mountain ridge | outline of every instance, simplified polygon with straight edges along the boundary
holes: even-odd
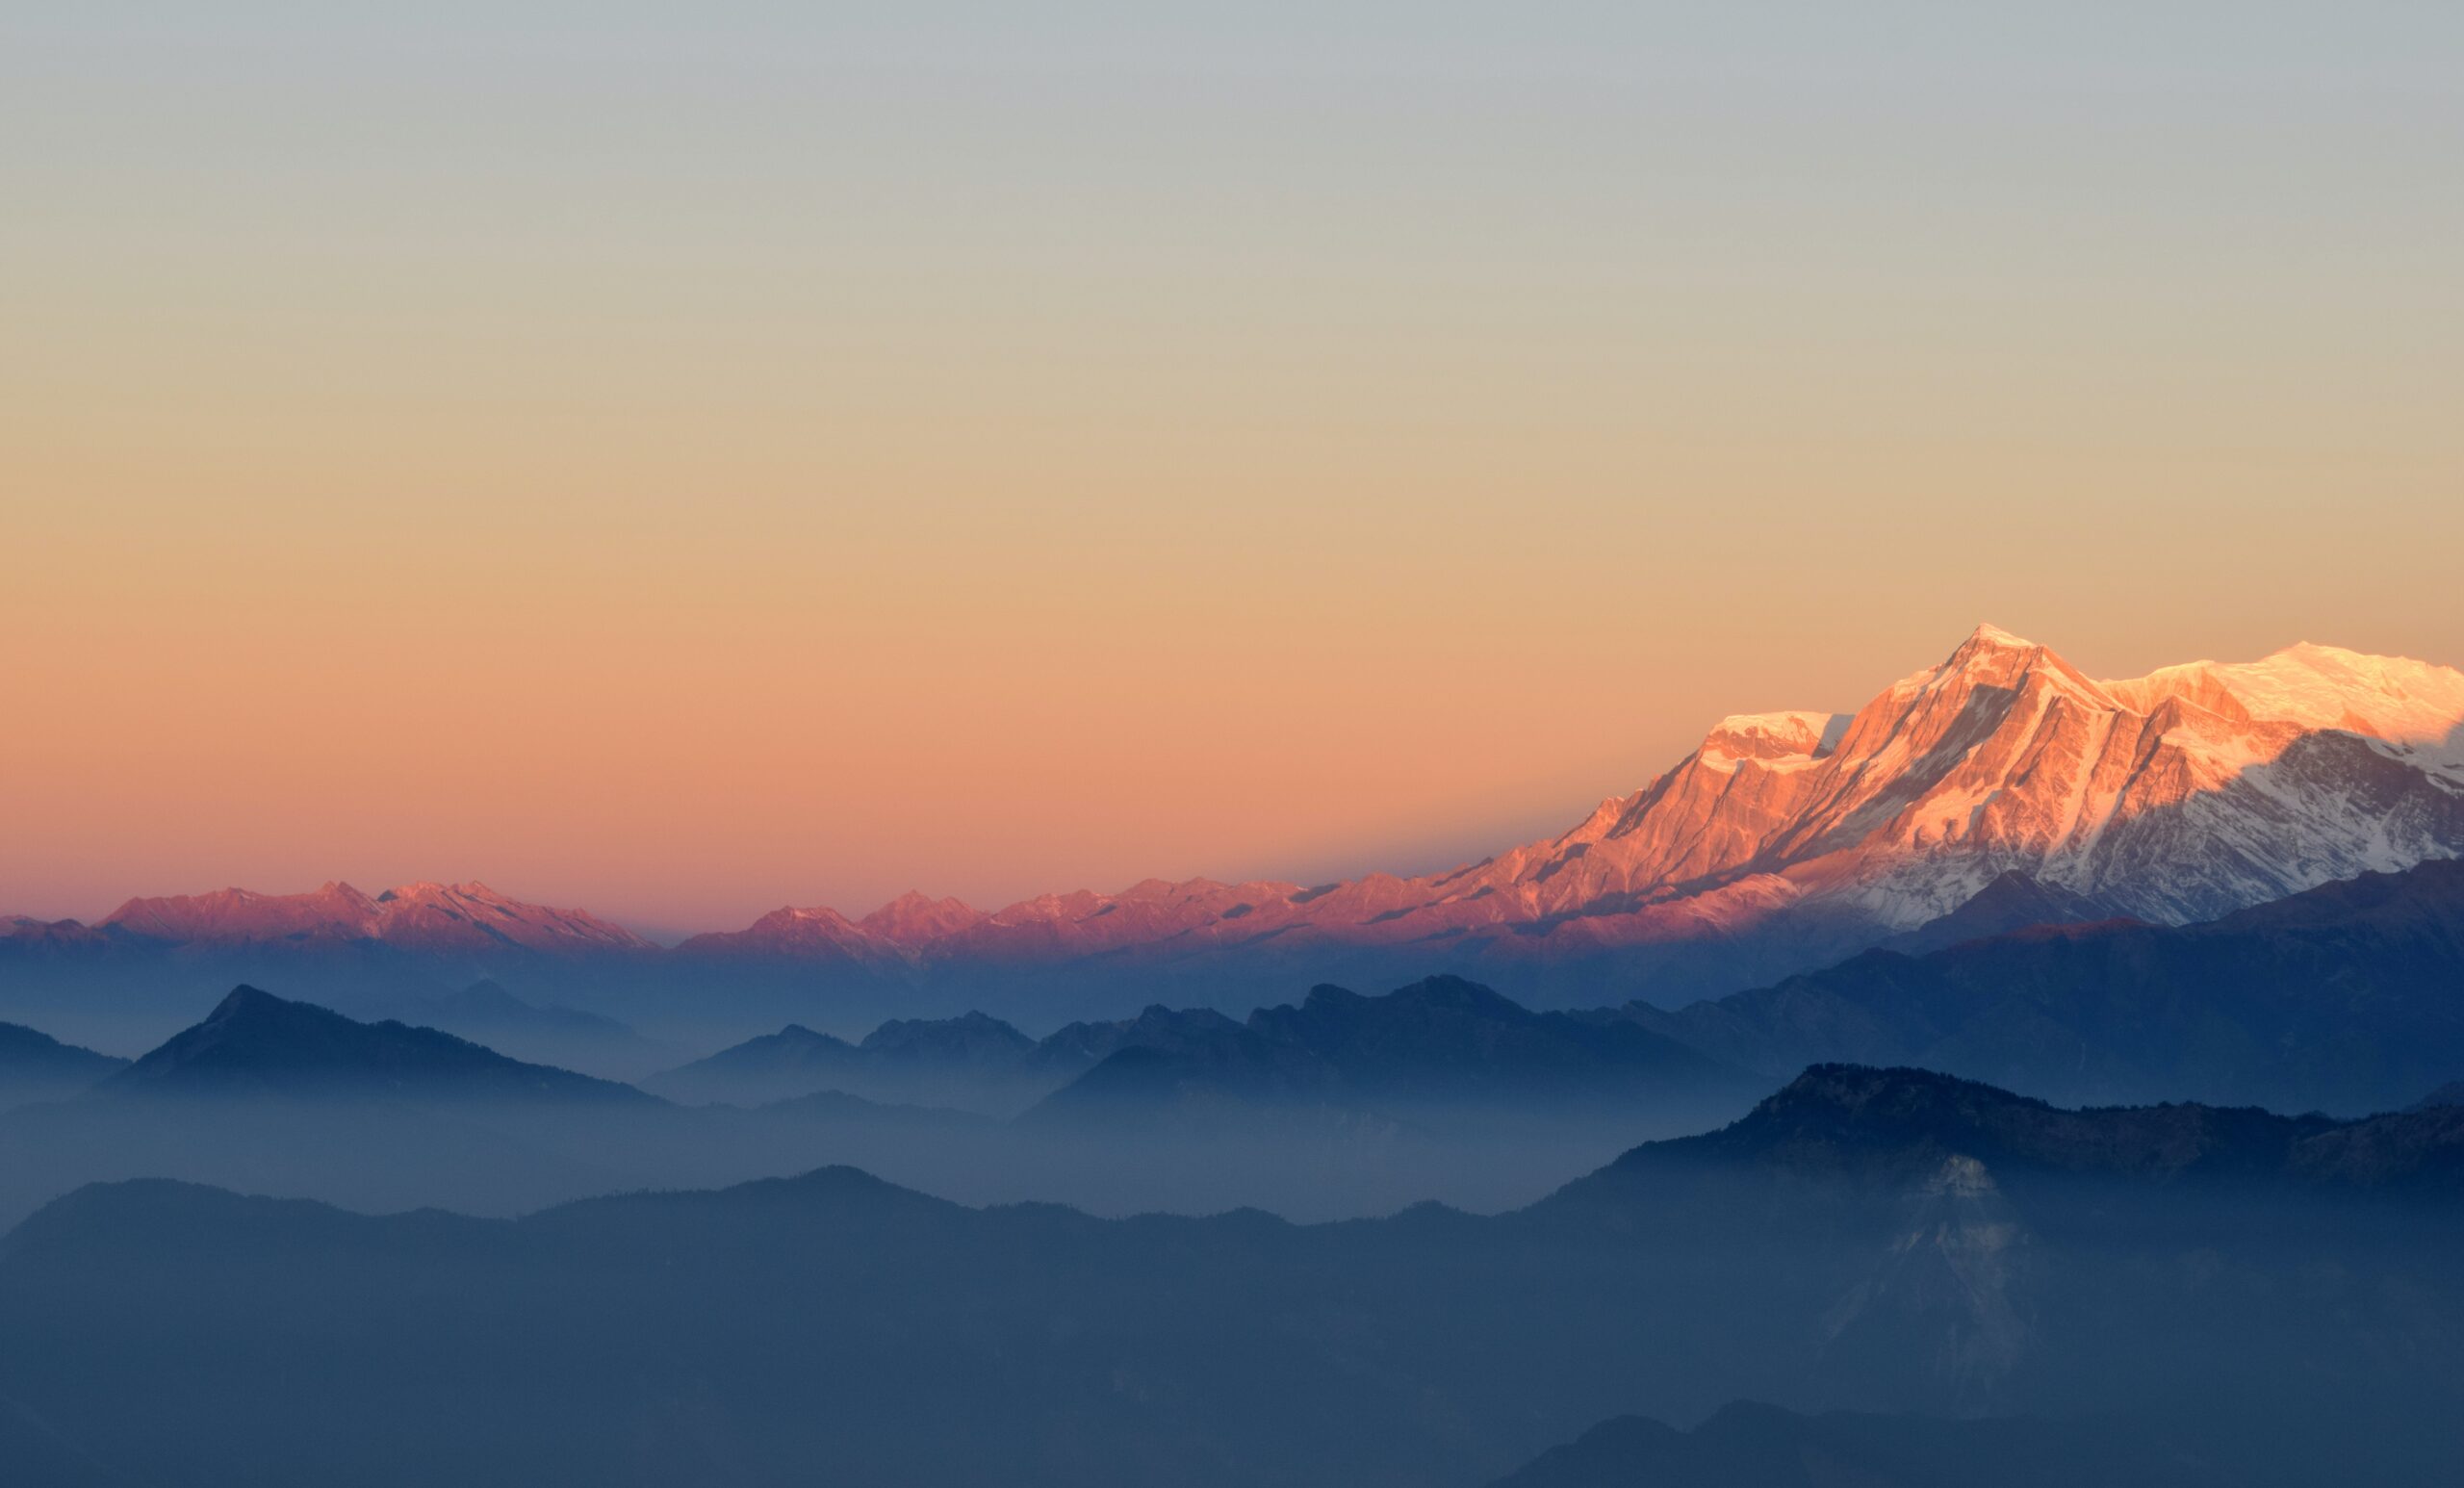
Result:
[[[75,1094],[126,1066],[128,1061],[63,1041],[38,1030],[13,1023],[0,1022],[0,1109]]]
[[[1818,1061],[1917,1064],[2066,1101],[2092,1103],[2163,1097],[2260,1102],[2279,1109],[2390,1110],[2464,1072],[2464,1013],[2451,993],[2464,974],[2464,861],[2443,859],[2326,884],[2197,924],[2171,926],[2118,920],[2028,927],[1912,953],[1884,947],[1763,987],[1672,1010],[1630,1002],[1617,1013],[1737,1065],[1772,1076]]]
[[[647,951],[652,942],[584,911],[548,908],[514,899],[475,881],[456,885],[418,881],[371,895],[336,880],[304,894],[278,895],[233,887],[197,894],[132,898],[95,923],[95,927],[176,943],[244,944],[284,940],[319,941],[377,940],[410,948],[443,952],[500,949]]]
[[[895,989],[1075,969],[1125,979],[1176,975],[1230,987],[1265,971],[1388,982],[1393,969],[1457,971],[1563,1004],[1573,984],[1608,977],[1661,1001],[1747,986],[1913,935],[2019,876],[2079,911],[2184,924],[2339,878],[2464,853],[2464,672],[2303,642],[2250,663],[2190,662],[2118,681],[2092,679],[2049,649],[1987,624],[1938,663],[1898,680],[1854,712],[1782,711],[1724,717],[1690,754],[1633,792],[1607,798],[1568,831],[1434,874],[1376,874],[1312,887],[1282,881],[1145,880],[1116,892],[1042,893],[989,911],[911,890],[859,918],[824,906],[780,908],[739,930],[705,932],[665,950],[585,911],[528,905],[475,885],[413,884],[371,897],[340,882],[289,897],[240,890],[130,901],[93,926],[15,920],[0,931],[0,948],[65,956],[114,936],[185,946],[262,949],[371,942],[427,956],[612,958],[682,975],[756,971]]]
[[[312,1003],[288,1000],[247,986],[236,987],[208,1016],[96,1083],[88,1098],[252,1094],[419,1098],[575,1099],[653,1102],[654,1098],[633,1088],[546,1065],[526,1064],[452,1035],[392,1021],[364,1023]]]

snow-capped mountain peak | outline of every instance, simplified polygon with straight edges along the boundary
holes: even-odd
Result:
[[[2200,661],[2163,669],[2132,681],[2108,684],[2144,712],[2166,698],[2182,697],[2218,710],[2231,709],[2255,722],[2290,723],[2305,729],[2336,729],[2411,745],[2447,742],[2464,717],[2464,673],[2409,658],[2374,656],[2304,641],[2253,662],[2234,664]]]
[[[1692,989],[1720,989],[1835,959],[1947,915],[1999,881],[2026,899],[2166,922],[2206,917],[2335,879],[2464,854],[2464,680],[2451,668],[2304,643],[2247,663],[2193,662],[2124,680],[2093,680],[2049,648],[1989,625],[1849,713],[1798,708],[1737,714],[1717,721],[1689,754],[1636,791],[1609,798],[1568,831],[1443,872],[1326,884],[1148,880],[1117,892],[1042,893],[990,911],[910,892],[857,920],[826,907],[780,909],[743,930],[697,936],[676,949],[681,957],[835,963],[859,975],[912,980],[944,965],[1063,964],[1141,978],[1169,965],[1243,966],[1220,958],[1257,955],[1314,973],[1375,953],[1408,973],[1462,968],[1509,985],[1575,966],[1651,994],[1656,967],[1683,964]],[[584,912],[526,905],[477,884],[407,884],[372,898],[337,882],[303,895],[219,893],[130,901],[105,924],[161,941],[258,944],[369,939],[463,958],[501,950],[655,950]]]
[[[554,909],[515,900],[475,882],[453,885],[424,882],[398,885],[372,897],[346,883],[330,882],[312,892],[283,895],[230,888],[200,894],[131,899],[98,924],[184,944],[250,945],[372,940],[426,951],[483,952],[509,949],[568,952],[643,949],[649,944],[631,933],[579,910]]]

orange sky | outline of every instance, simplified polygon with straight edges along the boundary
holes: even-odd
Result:
[[[0,911],[94,916],[129,893],[462,877],[661,929],[733,924],[785,901],[862,909],[911,885],[981,901],[1142,878],[1415,869],[1558,827],[1670,762],[1721,712],[1854,706],[1989,618],[2108,676],[2312,639],[2462,663],[2464,287],[2456,105],[2401,35],[2319,46],[2286,22],[2220,49],[2184,33],[2109,65],[2045,69],[2042,38],[1968,30],[1851,58],[1716,37],[1689,63],[1620,32],[1592,46],[1394,56],[1348,30],[1292,46],[1168,34],[984,60],[931,40],[724,33],[698,49],[592,50],[552,26],[488,31],[473,14],[419,38],[234,25],[210,38],[98,26],[0,36],[0,136],[59,145],[0,155]]]

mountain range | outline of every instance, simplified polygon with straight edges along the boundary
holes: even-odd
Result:
[[[2196,924],[2170,927],[2125,920],[2024,928],[1915,956],[1881,949],[1767,987],[1671,1011],[1632,1002],[1615,1013],[1719,1060],[1774,1079],[1825,1060],[1924,1065],[2077,1103],[2192,1099],[2354,1114],[2406,1105],[2464,1071],[2464,861],[2432,860],[2400,873],[2364,874]]]
[[[297,1099],[317,1098],[512,1101],[593,1099],[644,1101],[650,1098],[630,1087],[515,1060],[440,1031],[394,1022],[363,1023],[313,1004],[283,999],[248,986],[234,989],[207,1018],[101,1081],[95,1090],[114,1095],[253,1096],[270,1094]]]
[[[886,1022],[857,1042],[792,1024],[645,1079],[643,1088],[682,1102],[757,1105],[833,1090],[872,1099],[944,1106],[1008,1115],[1045,1093],[1087,1064],[1059,1046],[1051,1053],[1009,1023],[978,1012],[945,1019],[899,1019]]]
[[[565,953],[647,950],[651,942],[582,911],[548,909],[512,899],[477,883],[449,885],[422,882],[369,895],[345,883],[328,883],[308,894],[270,895],[233,887],[207,894],[131,899],[96,924],[98,929],[175,944],[321,944],[372,940],[409,950],[445,954],[485,953],[512,949]]]
[[[1249,1202],[1298,1215],[1358,1215],[1434,1195],[1491,1208],[1527,1200],[1634,1140],[1731,1116],[1765,1087],[1642,1028],[1531,1013],[1481,988],[1440,979],[1375,998],[1322,988],[1301,1006],[1264,1010],[1243,1025],[1214,1011],[1152,1009],[1134,1019],[1073,1025],[1039,1041],[988,1015],[887,1022],[857,1045],[792,1026],[645,1082],[651,1091],[521,1061],[431,1028],[359,1019],[246,987],[132,1064],[50,1046],[78,1065],[15,1110],[0,1111],[0,1223],[87,1181],[141,1175],[180,1177],[382,1209],[432,1204],[491,1213],[631,1187],[694,1187],[800,1169],[818,1160],[857,1163],[971,1200],[1062,1196],[1100,1208],[1211,1211]]]
[[[2170,922],[2202,918],[2362,870],[2395,868],[2464,848],[2464,673],[2306,644],[2249,664],[2191,663],[2124,681],[2093,681],[2045,648],[1984,626],[1940,663],[1900,680],[1852,715],[1793,711],[1724,718],[1688,757],[1638,791],[1607,800],[1570,831],[1441,874],[1324,885],[1147,881],[1116,895],[1045,895],[989,914],[911,896],[858,922],[826,909],[782,910],[741,932],[699,936],[678,948],[683,956],[834,956],[867,963],[1119,959],[1161,964],[1270,949],[1277,960],[1372,946],[1507,972],[1569,962],[1598,970],[1624,955],[1636,964],[1760,935],[1765,957],[1816,957],[1918,928],[1956,911],[2009,872],[2021,872],[2072,908]]]
[[[16,1211],[90,1178],[155,1171],[367,1202],[493,1206],[635,1185],[686,1186],[781,1171],[828,1156],[975,1200],[1031,1196],[1199,1211],[1245,1201],[1295,1214],[1344,1215],[1432,1194],[1485,1207],[1524,1201],[1640,1137],[1716,1124],[1810,1065],[1903,1065],[1945,1071],[2074,1106],[2179,1100],[2350,1116],[2408,1107],[2451,1110],[2464,1066],[2464,863],[2435,859],[2398,873],[2360,875],[2192,926],[2118,921],[2030,926],[1917,954],[1877,948],[1823,970],[1671,1011],[1641,1002],[1573,1012],[1537,1011],[1457,976],[1427,977],[1375,996],[1327,985],[1236,1019],[1213,1009],[1151,1006],[1132,1017],[1080,1021],[1037,1039],[990,1014],[888,1020],[853,1042],[796,1023],[644,1080],[654,1094],[519,1060],[410,1021],[364,1020],[244,988],[129,1066],[26,1033],[0,1045],[36,1051],[53,1071],[33,1097],[90,1094],[0,1116],[0,1211]],[[2016,915],[2044,906],[2032,882],[2006,873],[1989,897]],[[366,1163],[372,1143],[397,1161]]]
[[[558,1006],[535,1004],[517,997],[493,980],[483,979],[463,988],[426,994],[361,999],[351,1005],[359,1017],[441,1030],[528,1063],[568,1065],[605,1078],[630,1081],[674,1065],[681,1052],[677,1047],[648,1039],[620,1021],[602,1014]]]
[[[91,1185],[48,1205],[0,1241],[0,1476],[35,1462],[84,1464],[95,1480],[416,1483],[866,1482],[1475,1488],[1620,1415],[1696,1419],[1741,1398],[1794,1411],[2095,1422],[2131,1414],[2201,1453],[2214,1481],[2254,1488],[2354,1480],[2411,1488],[2452,1480],[2451,1404],[2464,1376],[2464,1298],[2451,1259],[2464,1228],[2464,1114],[2451,1107],[2343,1122],[2195,1106],[2069,1111],[1933,1073],[1826,1065],[1715,1134],[1644,1145],[1531,1207],[1483,1219],[1424,1204],[1378,1220],[1296,1226],[1254,1212],[1102,1220],[1046,1203],[969,1209],[838,1167],[711,1192],[622,1193],[497,1220],[425,1211],[374,1217],[163,1181]],[[1764,1422],[1756,1432],[1886,1467],[1893,1434]],[[2038,1431],[1978,1425],[1966,1436],[1989,1481],[2029,1481],[1989,1455],[1998,1431],[2021,1467]],[[1954,1429],[1894,1429],[1903,1448]]]
[[[781,908],[738,931],[700,935],[665,950],[584,911],[526,905],[476,885],[412,884],[370,897],[341,883],[288,897],[239,890],[131,901],[99,922],[0,920],[0,968],[14,986],[65,975],[84,961],[170,956],[228,966],[234,959],[380,950],[464,980],[486,973],[566,988],[764,987],[758,1005],[942,1011],[1007,993],[1037,1016],[1119,1015],[1168,988],[1194,1002],[1241,1006],[1263,986],[1327,979],[1388,985],[1440,970],[1469,975],[1543,1006],[1578,1006],[1628,995],[1665,1005],[1776,980],[1884,942],[1919,947],[1978,927],[2124,915],[2166,925],[2205,919],[2332,880],[2464,853],[2464,673],[2304,643],[2252,663],[2192,662],[2123,680],[2093,680],[2048,649],[1988,626],[1853,712],[1780,711],[1723,718],[1687,757],[1635,791],[1607,799],[1568,831],[1440,873],[1324,884],[1147,880],[1119,892],[1045,894],[989,911],[911,892],[859,919],[825,907]],[[2015,875],[2028,884],[2027,918],[2008,903]]]
[[[2435,859],[2398,873],[2366,873],[2199,923],[2172,927],[2126,919],[2065,922],[2066,897],[2009,871],[1953,917],[1938,950],[1877,948],[1818,971],[1671,1011],[1641,1002],[1572,1013],[1538,1013],[1461,977],[1433,976],[1374,997],[1322,984],[1301,1002],[1262,1007],[1243,1021],[1205,1008],[1149,1007],[1135,1017],[1072,1023],[1039,1040],[980,1011],[956,1019],[894,1019],[856,1043],[794,1024],[651,1078],[645,1087],[680,1100],[752,1105],[830,1088],[879,1100],[951,1105],[1006,1116],[1041,1101],[1038,1120],[1080,1117],[1135,1124],[1311,1104],[1402,1116],[1418,1109],[1522,1117],[1578,1108],[1725,1116],[1730,1099],[1826,1061],[1907,1065],[1951,1071],[2067,1103],[2105,1104],[2180,1099],[2356,1115],[2413,1104],[2464,1073],[2464,861]]]
[[[1373,997],[1321,984],[1300,1003],[1261,1008],[1241,1021],[1210,1009],[1148,1008],[1133,1018],[1071,1023],[1039,1041],[980,1012],[950,1019],[891,1021],[856,1044],[794,1024],[647,1080],[644,1088],[681,1100],[753,1104],[832,1088],[875,1099],[924,1101],[1009,1115],[1031,1106],[1036,1122],[1147,1125],[1164,1120],[1243,1121],[1271,1109],[1300,1107],[1425,1120],[1510,1120],[1581,1112],[1674,1118],[1679,1112],[1733,1113],[1760,1081],[1689,1045],[1628,1020],[1532,1012],[1482,986],[1437,976]]]
[[[1634,1022],[1532,1012],[1482,986],[1442,975],[1373,998],[1321,984],[1299,1004],[1259,1009],[1243,1024],[1211,1014],[1187,1015],[1156,1038],[1163,1009],[1149,1010],[1146,1027],[1125,1029],[1116,1049],[1029,1113],[1037,1120],[1096,1123],[1242,1120],[1277,1108],[1318,1107],[1441,1125],[1531,1119],[1572,1111],[1651,1113],[1661,1118],[1735,1109],[1758,1083],[1735,1067]]]

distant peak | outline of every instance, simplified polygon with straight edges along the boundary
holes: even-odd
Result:
[[[1359,994],[1337,984],[1320,983],[1312,986],[1305,997],[1304,1007],[1316,1009],[1360,1000]],[[1169,1011],[1159,1006],[1148,1011],[1165,1014]]]
[[[2114,700],[2099,683],[2087,677],[2052,649],[1989,624],[1979,626],[1939,666],[1912,680],[1921,685],[1979,685],[2015,688],[2032,683],[2067,693],[2094,706],[2112,706]]]
[[[981,913],[955,896],[937,898],[911,888],[865,915],[859,923],[867,931],[903,944],[915,945],[965,928],[985,918]]]
[[[1962,649],[1982,648],[2012,650],[2032,650],[2039,649],[2036,643],[1989,623],[1984,623],[1977,626],[1963,644]]]
[[[1486,986],[1451,974],[1440,974],[1393,989],[1389,996],[1401,1002],[1491,1013],[1503,1012],[1517,1014],[1527,1011],[1522,1006]],[[1322,988],[1316,990],[1337,991],[1341,988]]]
[[[216,1007],[206,1021],[223,1020],[244,1013],[288,1007],[288,1001],[249,985],[243,984],[235,987]]]

